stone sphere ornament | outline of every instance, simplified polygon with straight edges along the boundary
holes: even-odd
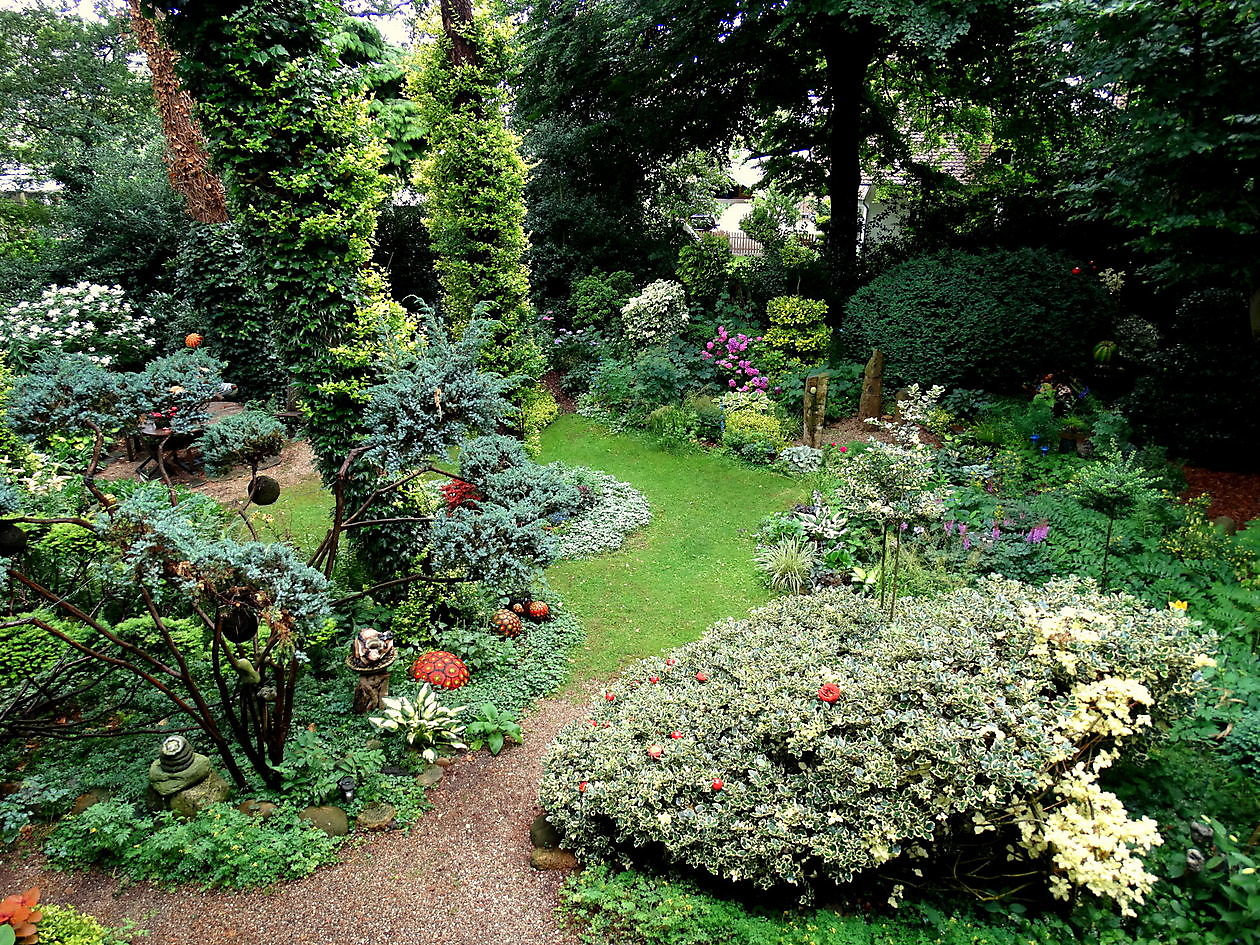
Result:
[[[0,528],[0,557],[14,557],[24,552],[28,544],[28,539],[24,530],[12,523],[1,523]]]
[[[201,334],[194,332],[187,335],[185,339],[185,344],[188,349],[197,349],[202,343],[204,339]]]
[[[453,654],[443,651],[431,651],[420,656],[411,667],[410,674],[417,681],[426,682],[435,687],[451,690],[459,688],[469,682],[470,674],[465,663]]]
[[[273,504],[278,500],[281,492],[280,484],[273,478],[266,476],[258,476],[249,482],[248,491],[250,499],[255,505],[266,506]]]
[[[528,607],[528,615],[531,620],[538,622],[543,622],[551,619],[551,613],[549,605],[542,601],[532,601]]]
[[[517,637],[522,633],[523,625],[520,616],[508,609],[501,609],[496,611],[491,620],[493,628],[504,637],[509,639]]]

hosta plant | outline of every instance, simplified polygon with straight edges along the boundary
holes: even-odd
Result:
[[[462,741],[465,726],[458,716],[467,708],[443,706],[429,685],[423,683],[413,699],[405,697],[388,697],[382,700],[382,714],[368,719],[376,728],[385,733],[402,733],[409,745],[418,750],[422,758],[431,764],[445,751],[465,750],[468,746]]]
[[[871,602],[844,589],[776,600],[743,620],[720,621],[700,640],[630,668],[556,739],[547,756],[540,795],[550,820],[565,832],[566,844],[586,861],[655,859],[764,887],[853,881],[992,890],[1066,896],[1088,891],[1129,911],[1152,886],[1140,854],[1159,839],[1151,822],[1133,819],[1102,783],[1109,762],[1137,748],[1184,710],[1199,687],[1207,642],[1183,615],[1150,607],[1130,597],[1101,595],[1088,583],[1062,580],[1037,588],[992,578],[977,587],[910,601],[890,624]]]
[[[495,756],[499,753],[507,741],[519,743],[522,741],[522,731],[517,719],[517,714],[508,710],[501,710],[491,702],[482,702],[477,706],[476,713],[465,729],[464,736],[467,740],[469,748],[475,751],[485,747]]]

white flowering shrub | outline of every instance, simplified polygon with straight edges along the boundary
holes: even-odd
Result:
[[[963,861],[1000,867],[1010,876],[1039,872],[1054,895],[1085,888],[1128,909],[1150,885],[1138,854],[1158,841],[1150,823],[1131,820],[1118,800],[1097,786],[1097,773],[1122,751],[1184,711],[1200,684],[1202,637],[1183,617],[1071,579],[1036,588],[997,578],[938,598],[908,599],[894,624],[885,624],[873,603],[846,590],[778,599],[745,619],[720,621],[699,641],[630,668],[550,747],[541,788],[542,803],[570,847],[587,859],[633,862],[648,856],[764,887],[878,876],[888,882],[970,882],[952,871]]]
[[[73,286],[48,286],[37,301],[23,301],[0,314],[0,349],[7,349],[9,362],[19,370],[28,369],[40,355],[48,351],[82,353],[103,366],[137,366],[153,353],[155,320],[150,316],[137,313],[126,300],[122,288],[81,282]]]
[[[629,535],[650,523],[652,516],[651,506],[644,496],[631,486],[605,473],[587,469],[584,475],[595,480],[595,490],[598,496],[593,505],[558,527],[554,533],[559,549],[558,557],[564,559],[578,559],[616,550],[622,546]]]
[[[688,312],[684,290],[681,284],[668,280],[658,280],[647,285],[641,293],[628,301],[621,310],[622,322],[626,338],[631,341],[651,344],[664,342],[677,335],[688,321]]]

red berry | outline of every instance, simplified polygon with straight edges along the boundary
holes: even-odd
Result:
[[[666,665],[671,666],[677,665],[677,659],[671,657],[666,659],[665,662]]]
[[[669,737],[672,739],[680,739],[683,737],[681,733],[676,731],[670,733]]]
[[[657,676],[649,676],[649,682],[654,684],[659,683],[661,677]]]
[[[709,678],[708,675],[703,672],[697,672],[695,675],[695,679],[699,682],[703,683],[708,681]]]
[[[1075,267],[1070,271],[1074,275],[1078,275],[1082,273],[1082,269],[1079,267]]]
[[[605,699],[609,702],[613,702],[616,698],[615,694],[610,692],[605,692]]]
[[[662,746],[658,744],[648,746],[647,753],[651,758],[657,759],[661,758],[664,753],[664,750]]]
[[[720,791],[725,787],[724,782],[720,779],[714,779],[711,784],[712,791]]]
[[[578,786],[579,792],[586,792],[588,789],[588,781],[581,781]]]
[[[838,701],[842,693],[841,689],[835,683],[826,683],[818,690],[818,699],[824,702],[833,704]]]

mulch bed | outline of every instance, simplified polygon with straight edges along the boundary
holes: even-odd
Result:
[[[540,380],[541,385],[552,393],[562,414],[573,413],[576,409],[575,400],[563,390],[561,376],[558,371],[552,370],[543,374]]]
[[[1227,516],[1235,521],[1240,527],[1250,520],[1260,518],[1260,473],[1219,472],[1188,466],[1183,469],[1188,487],[1182,495],[1183,500],[1207,493],[1212,499],[1208,511],[1209,518]]]

